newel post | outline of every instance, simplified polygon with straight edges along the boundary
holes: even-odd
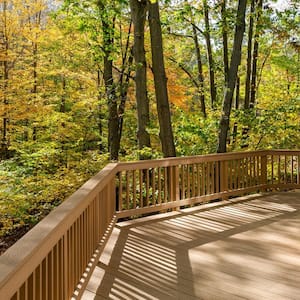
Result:
[[[220,192],[223,193],[222,198],[224,200],[228,200],[228,196],[226,195],[228,191],[228,161],[224,161],[226,160],[218,162],[220,163],[220,175],[219,173],[220,179]]]

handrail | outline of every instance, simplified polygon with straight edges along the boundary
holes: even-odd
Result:
[[[28,291],[33,288],[32,280],[28,280],[30,276],[35,277],[41,276],[53,281],[52,277],[54,272],[51,268],[54,252],[57,257],[62,263],[56,271],[57,275],[64,283],[60,290],[59,294],[54,295],[52,289],[43,290],[43,286],[42,282],[44,278],[39,279],[38,294],[23,299],[35,299],[33,296],[40,299],[68,299],[73,293],[75,288],[86,268],[104,233],[112,221],[115,213],[115,209],[110,201],[111,197],[102,197],[109,193],[114,197],[114,179],[116,164],[109,164],[100,172],[88,181],[64,202],[52,212],[0,257],[0,299],[4,299],[17,298],[23,295]],[[70,269],[76,272],[74,265],[72,249],[69,249],[76,243],[74,234],[80,222],[82,231],[90,236],[86,239],[87,245],[83,245],[81,252],[83,256],[81,264],[77,272],[81,274],[74,279],[72,274],[67,274]],[[99,228],[96,234],[97,238],[94,240],[90,230],[92,226],[84,226],[82,221],[92,214],[90,208],[91,204],[100,207],[101,201],[106,202],[107,208],[107,214],[105,222],[98,222]],[[65,253],[69,258],[64,257]]]
[[[295,157],[299,163],[299,151],[295,150],[262,150],[260,151],[242,152],[219,154],[212,154],[203,156],[181,157],[149,161],[144,161],[128,163],[119,163],[117,168],[118,172],[118,201],[117,214],[118,218],[123,218],[170,209],[177,209],[182,206],[195,204],[201,202],[205,202],[220,198],[225,199],[231,196],[243,195],[255,191],[259,191],[282,186],[282,183],[274,180],[274,171],[273,176],[269,173],[274,169],[275,164],[278,174],[278,162],[273,158],[284,156],[286,165],[288,161],[285,157]],[[290,182],[282,182],[286,187],[289,183],[290,188],[296,187],[299,182],[299,174]],[[294,174],[298,173],[295,168],[296,164],[292,158],[291,163]],[[286,167],[281,166],[283,175]]]
[[[158,160],[108,164],[105,168],[87,182],[63,203],[52,212],[0,257],[0,299],[68,299],[72,297],[79,298],[87,280],[117,219],[141,216],[148,213],[176,209],[185,206],[217,199],[229,199],[230,197],[277,188],[300,188],[300,150],[261,150],[255,151],[160,159]]]
[[[132,162],[124,162],[118,163],[118,168],[117,166],[118,171],[126,170],[139,169],[151,168],[160,166],[161,167],[167,167],[174,166],[182,164],[187,164],[199,162],[221,161],[244,157],[246,156],[251,157],[259,155],[266,155],[271,151],[265,150],[257,150],[259,151],[237,152],[210,154],[193,156],[175,157],[152,160],[147,160]],[[284,151],[290,151],[289,149]]]

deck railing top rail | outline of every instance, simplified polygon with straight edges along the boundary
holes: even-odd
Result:
[[[9,299],[16,287],[21,286],[40,264],[51,251],[65,235],[74,224],[79,217],[104,188],[114,179],[115,171],[117,164],[111,163],[89,180],[79,189],[58,207],[47,216],[36,226],[32,229],[22,238],[18,241],[0,257],[0,299]]]
[[[163,167],[174,166],[182,164],[189,164],[199,162],[223,161],[247,157],[261,156],[266,155],[299,155],[299,150],[288,150],[285,149],[281,150],[263,150],[251,151],[239,152],[219,153],[200,155],[190,156],[174,157],[164,158],[152,160],[146,160],[130,162],[119,162],[117,168],[118,171],[122,170],[143,169],[159,166]]]
[[[215,199],[226,199],[230,197],[273,188],[300,188],[300,150],[262,150],[256,151],[206,155],[187,157],[168,158],[156,160],[109,164],[101,171],[87,182],[0,257],[0,299],[68,299],[72,297],[79,298],[82,289],[77,289],[79,284],[83,287],[117,218],[121,218],[140,215],[168,209],[177,209],[183,206],[209,201]]]

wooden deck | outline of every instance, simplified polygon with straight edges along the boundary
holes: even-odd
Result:
[[[231,203],[223,202],[144,218],[128,222],[118,223],[87,286],[82,299],[183,299],[285,299],[300,299],[300,190],[290,192],[251,196],[240,198]]]

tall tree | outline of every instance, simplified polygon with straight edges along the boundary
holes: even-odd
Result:
[[[119,133],[118,106],[118,99],[116,91],[116,85],[114,81],[113,72],[113,57],[112,53],[113,51],[115,26],[115,17],[110,15],[105,8],[105,1],[98,0],[97,3],[99,11],[101,18],[102,25],[103,45],[103,50],[104,54],[103,59],[103,75],[105,86],[106,93],[107,97],[108,111],[108,146],[111,160],[118,160],[119,148],[120,148],[118,132]]]
[[[135,62],[135,80],[136,90],[135,90],[137,106],[138,124],[138,130],[137,135],[139,146],[140,151],[145,147],[151,147],[150,140],[150,136],[147,130],[150,122],[149,109],[149,100],[147,94],[147,69],[145,52],[144,45],[144,31],[146,18],[147,6],[147,0],[130,0],[130,5],[132,18],[134,26],[134,44],[133,51]],[[145,159],[150,158],[142,153],[140,155],[140,159]]]
[[[261,26],[260,22],[263,3],[263,0],[257,0],[256,26],[254,40],[253,52],[252,63],[251,84],[250,95],[250,107],[254,108],[256,97],[256,93],[257,85],[256,80],[257,82],[257,62],[258,58],[259,42],[258,40],[260,35],[261,30]]]
[[[205,118],[207,117],[206,110],[205,98],[204,89],[204,80],[202,62],[200,48],[199,39],[198,41],[197,31],[194,24],[192,24],[193,36],[194,43],[195,47],[196,55],[197,59],[198,79],[199,84],[198,85],[200,102],[201,104],[201,110],[204,117]]]
[[[24,15],[26,16],[27,22],[26,26],[23,25],[24,29],[24,34],[28,40],[28,51],[31,52],[30,58],[24,58],[28,60],[32,59],[31,60],[29,68],[31,73],[30,76],[31,80],[29,89],[30,91],[29,95],[27,111],[33,110],[32,107],[37,106],[39,101],[38,96],[38,66],[39,44],[39,38],[42,32],[42,28],[41,24],[42,22],[43,12],[45,8],[43,1],[37,0],[33,0],[30,4],[24,5]],[[25,116],[24,121],[24,136],[25,140],[29,141],[29,134],[32,130],[32,139],[36,141],[37,131],[37,127],[32,125],[35,119],[34,114],[30,114],[30,116]]]
[[[119,129],[118,135],[119,143],[118,141],[119,147],[121,144],[121,139],[123,132],[123,128],[125,108],[127,100],[129,84],[129,82],[131,78],[131,72],[133,61],[133,51],[131,46],[130,45],[131,34],[132,28],[132,20],[130,20],[128,28],[126,41],[125,45],[125,49],[122,49],[122,64],[121,68],[118,82],[119,90],[120,103],[118,107],[118,111]]]
[[[160,138],[162,146],[162,150],[164,157],[176,156],[176,153],[172,128],[171,123],[171,117],[168,96],[167,83],[167,79],[165,71],[163,52],[162,33],[161,28],[159,8],[158,0],[154,2],[149,2],[149,22],[151,41],[152,64],[154,77],[155,91],[157,106],[158,117],[160,128]]]
[[[251,0],[251,4],[249,20],[248,33],[247,55],[247,67],[246,72],[245,89],[245,93],[244,108],[247,109],[249,108],[250,100],[250,91],[251,83],[252,63],[252,48],[253,32],[253,28],[255,8],[255,0]]]
[[[230,122],[230,115],[232,106],[232,102],[235,84],[236,84],[238,68],[241,60],[241,52],[243,37],[245,29],[245,15],[247,0],[239,0],[238,5],[236,20],[234,39],[233,47],[231,57],[229,72],[228,77],[228,81],[223,101],[223,106],[222,113],[219,125],[219,129],[218,144],[217,152],[221,153],[226,151],[227,134],[228,134]]]
[[[2,125],[1,145],[0,154],[0,158],[4,159],[8,157],[8,148],[9,144],[8,137],[8,96],[8,91],[9,69],[9,46],[10,42],[9,29],[8,8],[8,4],[6,0],[4,0],[3,3],[1,23],[1,27],[2,29],[0,34],[1,36],[1,57],[2,57],[1,61],[2,69],[1,79],[2,97],[3,106]]]
[[[175,37],[179,37],[183,39],[193,39],[194,47],[195,48],[197,72],[198,73],[194,74],[193,69],[195,64],[188,60],[186,56],[182,56],[181,63],[176,57],[169,57],[170,60],[177,64],[179,68],[186,73],[197,90],[196,96],[200,103],[201,111],[205,119],[207,116],[205,98],[204,74],[203,69],[203,65],[201,51],[201,44],[198,36],[199,32],[203,37],[205,32],[196,25],[194,8],[185,0],[184,2],[184,6],[180,7],[176,15],[177,22],[183,23],[185,28],[185,22],[188,23],[192,30],[192,34],[187,34],[183,33],[181,28],[175,23],[176,29],[171,31],[170,26],[168,29],[169,33]],[[193,52],[191,60],[193,60],[194,54]],[[189,19],[187,15],[191,17]],[[180,45],[180,43],[177,44]]]
[[[222,27],[222,33],[223,53],[223,57],[224,69],[224,73],[225,87],[228,80],[229,65],[228,52],[228,35],[227,33],[228,31],[226,7],[226,0],[221,0],[221,7]]]
[[[211,102],[211,106],[213,109],[216,102],[217,97],[217,93],[215,81],[215,68],[212,49],[211,40],[210,28],[209,13],[209,7],[207,1],[208,0],[203,0],[204,17],[205,25],[205,32],[204,32],[207,48],[207,55],[209,66],[209,70],[210,88]]]

